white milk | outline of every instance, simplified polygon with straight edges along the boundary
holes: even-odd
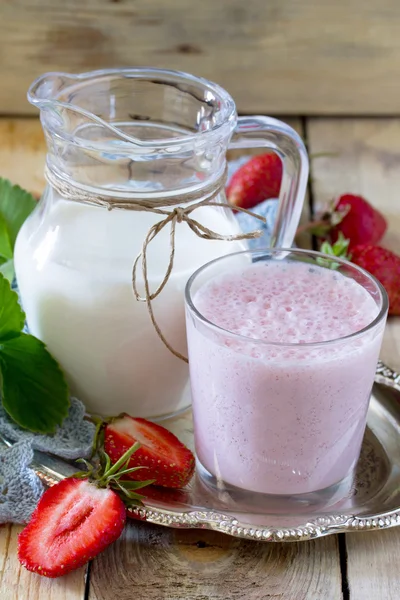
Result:
[[[16,272],[30,331],[44,342],[65,371],[72,392],[86,404],[88,411],[106,415],[113,415],[125,411],[135,416],[159,416],[175,412],[189,405],[188,366],[169,352],[155,333],[146,305],[135,300],[131,281],[133,260],[140,251],[146,231],[160,218],[155,214],[118,210],[111,211],[59,199],[46,203],[29,218],[20,231],[15,248]],[[170,279],[161,294],[153,303],[156,319],[167,339],[174,348],[187,354],[184,317],[184,289],[187,279],[199,266],[216,257],[243,248],[243,243],[201,240],[184,224],[177,224],[175,264]],[[154,291],[164,276],[169,256],[169,225],[151,243],[148,251],[149,287]],[[201,207],[191,215],[209,228],[221,234],[236,233],[234,222],[228,218],[221,208]],[[138,274],[139,290],[143,292],[140,264]]]

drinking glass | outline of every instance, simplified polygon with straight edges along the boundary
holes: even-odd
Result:
[[[248,251],[231,254],[208,263],[193,274],[186,286],[186,316],[196,453],[200,478],[213,487],[289,496],[312,493],[335,486],[351,474],[358,460],[366,424],[367,411],[388,310],[388,302],[385,290],[375,278],[364,270],[344,260],[310,251],[273,249],[262,251]],[[328,269],[332,298],[336,302],[335,282],[340,274],[364,288],[373,300],[370,323],[354,333],[338,336],[332,328],[330,340],[307,343],[278,343],[271,340],[240,335],[215,324],[207,308],[207,319],[198,306],[202,287],[223,276],[225,282],[232,275],[272,264],[280,266],[277,274],[290,266],[295,282],[294,291],[306,271],[312,281]],[[244,293],[243,279],[235,277],[230,285],[237,285],[239,295]],[[313,307],[307,306],[309,318],[313,318]],[[293,290],[292,305],[298,301]],[[276,310],[292,310],[284,305]]]

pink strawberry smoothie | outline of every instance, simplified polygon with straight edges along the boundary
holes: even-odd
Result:
[[[377,317],[379,309],[373,297],[356,281],[336,271],[300,262],[278,260],[252,264],[211,279],[195,292],[193,303],[198,312],[218,328],[193,320],[188,310],[187,325],[197,460],[218,481],[255,492],[290,495],[321,490],[341,481],[354,467],[359,455],[366,422],[366,415],[385,322],[347,339],[339,339],[364,329]]]

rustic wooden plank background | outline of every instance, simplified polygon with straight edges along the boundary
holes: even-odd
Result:
[[[289,544],[266,544],[241,541],[224,535],[206,531],[185,531],[166,529],[146,524],[131,523],[126,528],[122,538],[93,562],[91,567],[89,600],[110,600],[116,597],[120,600],[159,600],[163,597],[167,600],[257,600],[275,599],[286,600],[342,600],[341,581],[337,537],[323,538],[315,541]]]
[[[337,114],[398,115],[400,111],[400,4],[398,0],[214,0],[198,2],[180,0],[1,0],[0,5],[0,58],[2,82],[0,89],[0,114],[25,114],[34,112],[25,99],[27,88],[34,78],[45,71],[56,70],[79,72],[106,67],[146,65],[184,70],[215,80],[231,92],[241,112],[269,114]]]
[[[400,528],[379,532],[372,532],[368,536],[353,534],[346,535],[346,542],[348,557],[347,571],[348,575],[349,600],[400,600],[400,580],[398,564],[400,541]]]
[[[19,564],[17,556],[17,545],[18,533],[22,530],[22,526],[12,525],[2,525],[0,529],[0,600],[84,600],[85,592],[85,578],[86,568],[82,568],[56,580],[48,579],[29,572]]]

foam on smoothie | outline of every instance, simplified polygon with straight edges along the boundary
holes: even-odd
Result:
[[[304,263],[277,262],[273,261],[255,264],[214,278],[198,290],[194,299],[195,306],[209,321],[222,328],[240,335],[269,342],[290,343],[309,343],[322,342],[346,336],[359,331],[370,324],[376,317],[378,313],[377,305],[369,293],[355,281],[336,271]]]

